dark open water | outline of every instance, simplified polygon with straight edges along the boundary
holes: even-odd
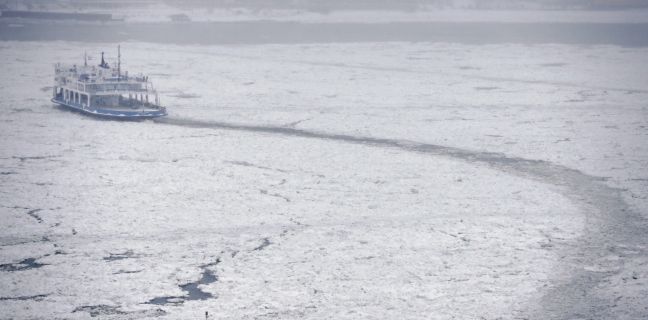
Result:
[[[271,43],[355,42],[407,41],[416,42],[449,42],[473,44],[519,43],[608,44],[632,47],[648,46],[648,24],[634,23],[623,24],[611,23],[464,23],[438,22],[360,23],[309,23],[264,21],[242,22],[140,23],[88,23],[36,22],[20,23],[0,22],[0,40],[25,40],[29,41],[52,40],[59,40],[93,42],[121,42],[130,40],[161,43],[194,44],[248,44]]]

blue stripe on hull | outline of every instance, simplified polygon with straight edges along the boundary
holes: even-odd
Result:
[[[94,116],[106,118],[119,119],[129,120],[144,119],[159,117],[167,115],[165,107],[158,110],[144,111],[129,111],[121,110],[103,109],[99,108],[95,109],[84,109],[81,105],[72,103],[67,103],[63,101],[59,100],[53,98],[51,101],[55,103],[70,109],[87,114]]]

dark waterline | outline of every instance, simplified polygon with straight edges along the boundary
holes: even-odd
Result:
[[[648,46],[648,24],[642,23],[503,23],[481,22],[463,23],[439,22],[352,23],[310,23],[263,21],[235,22],[147,23],[110,23],[38,22],[20,23],[4,21],[0,23],[0,41],[55,41],[110,42],[139,41],[159,43],[186,44],[256,44],[281,43],[372,42],[400,41],[419,42],[446,42],[470,44],[487,44],[510,43],[535,44],[549,43],[594,45],[605,44],[633,47]]]

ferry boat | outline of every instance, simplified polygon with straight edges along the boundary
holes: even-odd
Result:
[[[63,65],[59,63],[55,65],[55,83],[53,89],[53,97],[52,102],[70,109],[94,116],[115,119],[133,120],[153,118],[167,115],[166,108],[161,106],[159,97],[148,77],[143,75],[129,76],[127,71],[122,73],[120,48],[118,46],[118,61],[116,67],[112,67],[105,61],[103,51],[101,55],[101,63],[97,66],[89,66],[85,55],[83,66],[71,65]]]

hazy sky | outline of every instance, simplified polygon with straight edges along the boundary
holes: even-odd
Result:
[[[648,0],[137,0],[133,1],[117,0],[0,0],[0,8],[10,8],[18,6],[35,9],[55,5],[82,7],[91,7],[95,6],[102,7],[110,6],[110,1],[120,6],[134,6],[161,3],[182,7],[242,7],[262,9],[279,8],[295,8],[317,10],[330,10],[349,9],[353,10],[372,9],[392,9],[413,10],[425,8],[430,9],[436,8],[443,9],[546,9],[553,10],[570,9],[615,10],[642,8],[648,8]]]
[[[648,8],[648,0],[328,0],[324,1],[320,0],[188,0],[162,0],[168,3],[183,4],[190,2],[201,5],[212,6],[240,6],[263,7],[319,7],[342,8],[404,8],[427,7],[452,8],[491,9],[615,9]]]

